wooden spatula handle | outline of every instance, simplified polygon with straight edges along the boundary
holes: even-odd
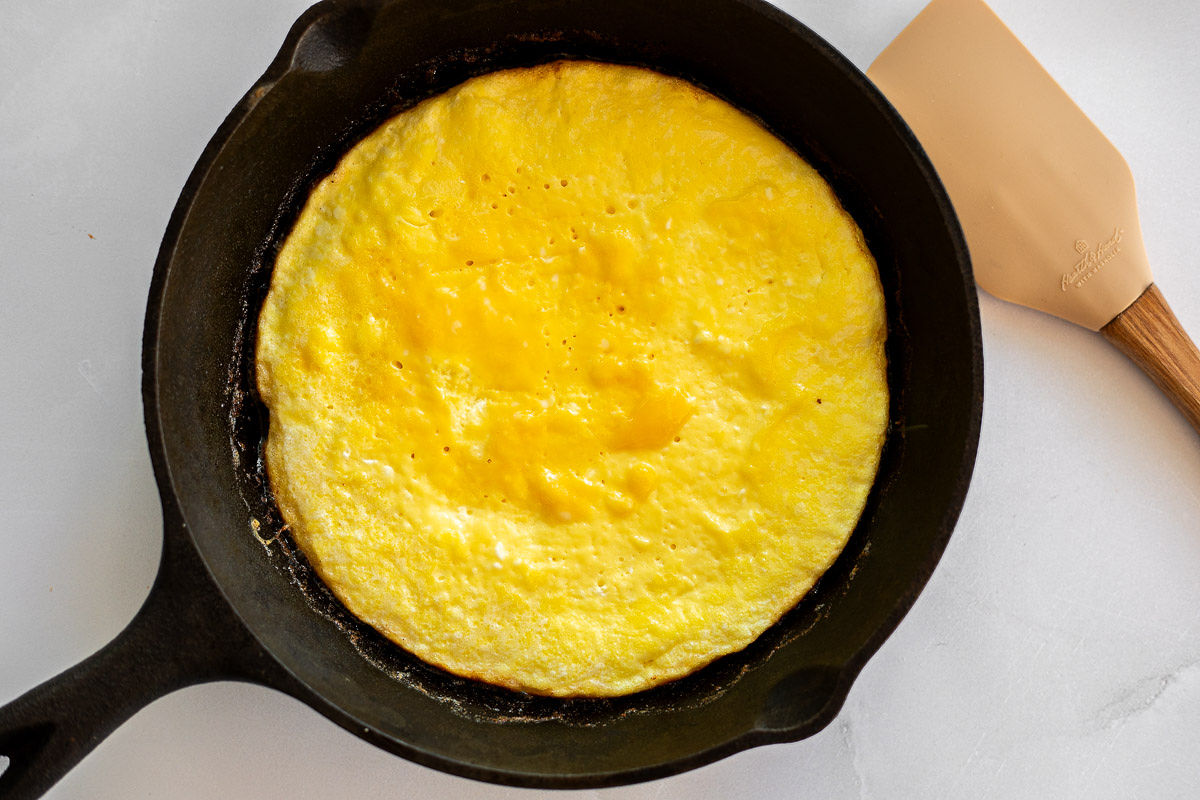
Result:
[[[1100,330],[1102,334],[1146,373],[1183,413],[1195,429],[1200,433],[1200,352],[1179,323],[1157,287],[1152,283],[1135,302]]]

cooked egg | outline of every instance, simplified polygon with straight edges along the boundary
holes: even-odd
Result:
[[[266,454],[271,487],[295,540],[319,576],[350,611],[417,656],[454,673],[535,694],[606,696],[635,692],[681,676],[750,643],[802,597],[845,547],[873,484],[888,418],[885,305],[874,261],[857,226],[818,173],[752,118],[688,83],[639,68],[584,61],[486,74],[398,115],[355,146],[313,191],[278,255],[257,333],[258,386],[271,415]]]

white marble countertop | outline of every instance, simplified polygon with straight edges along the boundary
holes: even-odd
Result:
[[[836,721],[807,741],[752,750],[684,775],[636,786],[578,794],[608,798],[760,797],[865,798],[1194,798],[1200,773],[1200,438],[1142,375],[1097,335],[985,296],[980,298],[987,368],[983,428],[974,480],[958,528],[932,580],[905,621],[864,670]],[[164,226],[194,161],[226,113],[260,74],[308,0],[180,2],[176,0],[4,2],[0,42],[0,673],[2,703],[101,648],[132,618],[153,580],[160,548],[159,504],[144,439],[139,389],[142,320],[150,275]],[[1185,326],[1200,335],[1200,7],[1189,0],[1083,0],[1076,4],[994,0],[994,7],[1124,153],[1137,180],[1145,241],[1157,281]],[[291,698],[255,686],[221,683],[186,689],[153,704],[119,729],[50,793],[55,798],[530,797],[538,793],[478,784],[414,765],[364,743]],[[922,0],[788,0],[782,6],[864,67],[923,6]]]

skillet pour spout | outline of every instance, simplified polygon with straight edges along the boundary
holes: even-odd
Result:
[[[250,680],[287,692],[367,741],[411,760],[471,778],[524,786],[599,787],[656,778],[693,768],[755,745],[805,738],[833,721],[858,671],[897,625],[930,577],[961,510],[974,460],[982,405],[982,354],[974,281],[960,228],[938,178],[906,125],[863,75],[813,32],[761,0],[613,0],[602,5],[576,0],[324,0],[297,20],[277,57],[213,136],[181,193],[163,240],[150,289],[143,346],[143,398],[149,447],[164,507],[164,550],[159,576],[141,613],[113,643],[81,664],[0,709],[0,752],[12,761],[0,779],[0,798],[36,798],[137,708],[179,687],[209,680]],[[353,144],[393,114],[481,73],[564,58],[590,59],[643,66],[690,81],[751,114],[822,173],[861,228],[878,264],[887,303],[890,425],[880,470],[863,516],[840,558],[802,601],[748,648],[670,684],[626,697],[558,699],[525,695],[449,675],[414,658],[348,614],[326,590],[294,547],[270,495],[261,464],[267,421],[253,379],[255,327],[275,254],[310,190]]]

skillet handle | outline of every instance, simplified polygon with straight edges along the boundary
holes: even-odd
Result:
[[[82,662],[0,708],[0,754],[10,759],[0,778],[0,800],[28,800],[42,795],[119,725],[153,700],[185,686],[221,679],[241,679],[285,687],[290,677],[265,653],[232,612],[211,581],[174,509],[164,509],[165,537],[159,571],[148,598],[132,621],[113,641]]]

